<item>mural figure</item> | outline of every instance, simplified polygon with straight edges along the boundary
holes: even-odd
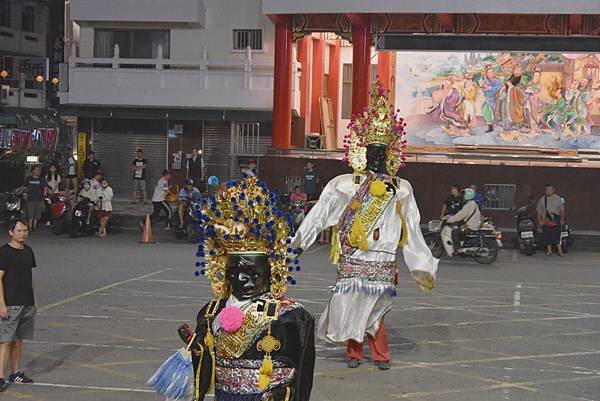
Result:
[[[407,134],[412,145],[511,145],[518,144],[569,149],[600,149],[600,54],[536,53],[514,52],[492,53],[435,52],[402,53],[397,62],[397,77],[406,75],[407,79],[397,79],[396,104],[402,109],[408,111],[406,120],[411,128]]]

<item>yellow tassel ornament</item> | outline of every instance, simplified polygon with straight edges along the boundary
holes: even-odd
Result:
[[[259,381],[258,385],[261,390],[266,391],[271,383],[271,376],[273,369],[273,363],[270,352],[279,350],[281,347],[281,342],[271,335],[271,323],[269,323],[267,335],[260,340],[257,344],[257,350],[266,352],[259,370]]]
[[[361,221],[359,212],[361,207],[361,203],[355,200],[351,206],[354,211],[355,209],[354,221],[352,226],[348,235],[348,240],[351,246],[356,247],[364,251],[368,251],[368,243],[366,233]]]

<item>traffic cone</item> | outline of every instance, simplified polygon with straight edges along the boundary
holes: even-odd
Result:
[[[145,224],[144,225],[140,240],[139,242],[142,243],[155,243],[152,232],[151,222],[150,215],[146,214]]]

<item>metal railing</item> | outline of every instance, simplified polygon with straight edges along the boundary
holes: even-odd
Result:
[[[257,122],[232,122],[232,145],[231,154],[237,156],[259,156],[264,153],[264,149],[262,149],[260,141],[260,124]]]
[[[485,190],[485,195],[484,209],[493,210],[513,210],[515,207],[516,185],[512,184],[485,184],[484,188]]]

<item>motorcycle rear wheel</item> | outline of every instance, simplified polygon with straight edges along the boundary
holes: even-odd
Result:
[[[190,221],[188,221],[186,225],[185,230],[187,240],[191,243],[195,243],[197,238],[196,232],[196,228],[194,222]]]
[[[431,236],[427,236],[425,239],[427,245],[431,251],[433,257],[438,259],[442,257],[444,250],[440,240],[438,238]]]
[[[477,262],[481,264],[491,264],[497,259],[498,255],[498,247],[496,242],[488,239],[483,239],[483,246],[489,250],[488,255],[484,256],[476,256],[474,257]]]
[[[521,250],[521,253],[527,256],[531,256],[534,254],[535,250],[533,246],[534,245],[526,245],[522,247],[521,246],[520,252]]]

